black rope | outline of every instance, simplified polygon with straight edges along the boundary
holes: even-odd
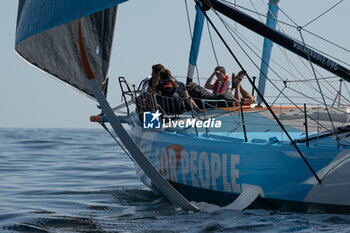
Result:
[[[334,8],[342,2],[344,1],[342,0],[340,0],[340,1],[330,8],[323,13],[312,20],[304,25],[303,27],[302,25],[303,28],[309,25],[324,15]]]
[[[302,153],[299,149],[298,147],[287,131],[284,126],[277,117],[263,96],[253,82],[247,72],[246,75],[249,81],[263,101],[266,106],[269,110],[273,117],[287,136],[291,142],[294,147],[302,158],[308,167],[319,183],[321,185],[321,181],[315,172]],[[220,38],[227,49],[242,70],[246,70],[244,68],[232,51],[220,33],[202,8],[198,2],[197,0],[196,2],[197,6],[201,9],[203,13],[217,34]]]
[[[132,162],[134,162],[134,160],[124,147],[115,137],[109,130],[105,124],[104,122],[99,122],[100,124],[110,135],[117,143],[123,150],[127,156],[131,159]]]
[[[187,16],[188,23],[189,29],[191,40],[192,43],[193,37],[191,25],[189,14],[188,6],[187,4],[187,0],[185,0],[185,4]],[[198,83],[200,85],[199,73],[197,64],[196,65],[195,67],[197,75]],[[192,51],[195,56],[195,54],[194,47],[191,46]],[[197,57],[195,57],[196,63],[197,63]]]

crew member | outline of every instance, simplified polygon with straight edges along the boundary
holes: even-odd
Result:
[[[224,67],[220,66],[217,66],[212,74],[208,79],[205,84],[205,88],[212,90],[214,95],[220,95],[218,94],[228,93],[232,92],[231,80],[230,80],[229,76],[226,76],[226,72]],[[214,84],[211,84],[212,81],[214,76],[218,77],[217,78]]]

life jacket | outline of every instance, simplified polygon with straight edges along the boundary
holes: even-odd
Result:
[[[157,102],[165,112],[165,113],[170,114],[180,114],[184,112],[185,107],[183,97],[185,96],[184,92],[186,89],[184,84],[180,82],[172,80],[171,78],[166,78],[168,79],[164,79],[159,83],[162,96],[157,96]],[[165,98],[167,97],[172,97],[170,98]]]
[[[157,87],[157,90],[161,92],[162,95],[168,97],[172,97],[173,93],[175,92],[176,88],[174,81],[170,78],[167,78],[160,81]]]
[[[220,83],[219,79],[216,80],[214,84],[213,94],[216,95],[216,94],[220,94],[225,90],[225,86],[227,85],[229,78],[229,76],[225,76],[224,80],[220,87],[220,89],[218,92],[217,89],[218,91],[219,81]]]

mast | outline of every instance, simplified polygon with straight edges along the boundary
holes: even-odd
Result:
[[[239,23],[245,27],[251,30],[264,37],[269,39],[292,52],[304,58],[309,60],[309,56],[311,62],[344,79],[350,83],[350,70],[344,67],[332,60],[326,57],[306,46],[305,46],[294,39],[276,30],[269,27],[248,15],[217,0],[206,0],[210,6],[211,6],[216,10],[231,19]]]
[[[266,38],[265,37],[264,41],[262,57],[259,80],[258,89],[263,96],[264,96],[266,84],[266,78],[268,74],[268,72],[273,43],[272,41]],[[267,15],[266,25],[270,27],[271,28],[276,28],[278,13],[279,9],[278,4],[280,0],[269,0],[269,5]],[[257,101],[262,104],[262,99],[259,95]]]
[[[205,17],[204,15],[197,5],[195,6],[196,12],[196,16],[194,29],[193,33],[191,46],[190,50],[189,61],[186,84],[187,83],[194,81],[193,80],[194,73],[198,56],[200,45]]]

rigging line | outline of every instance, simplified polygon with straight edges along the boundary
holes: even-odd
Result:
[[[297,80],[296,76],[295,76],[291,66],[291,64],[294,68],[304,79],[305,80],[306,78],[299,70],[289,58],[287,52],[285,48],[280,48],[282,47],[278,46],[280,50],[284,55],[287,61],[289,69],[292,74],[292,76],[295,81]],[[283,28],[282,27],[279,23],[277,23],[278,27],[279,27],[280,31],[284,32]],[[308,85],[312,90],[313,88],[313,87],[311,83],[307,83],[306,85]],[[302,92],[302,91],[297,81],[296,84],[299,90]],[[307,102],[311,105],[313,105],[312,104],[309,99],[305,98]]]
[[[294,63],[291,62],[291,63],[295,69],[304,79],[305,80],[306,80],[305,76],[302,74],[301,73],[295,66]],[[287,54],[284,48],[283,50],[287,59],[289,65],[290,60],[288,59]],[[311,84],[307,86],[311,87],[309,88],[316,90],[316,88]],[[278,22],[278,25],[283,32],[284,32],[284,31],[281,25]],[[306,67],[308,70],[308,68],[300,57],[299,58],[300,60]],[[331,87],[333,87],[334,90],[335,88],[329,83],[328,83]],[[295,80],[295,77],[293,73],[293,77]],[[326,89],[328,90],[332,93],[328,88]],[[296,83],[298,87],[300,86]],[[308,99],[307,101],[310,103]],[[322,50],[321,52],[323,53]],[[310,72],[312,73],[311,70]],[[322,75],[321,76],[323,79]]]
[[[234,36],[230,33],[232,38],[233,38],[242,50],[254,65],[259,71],[260,69],[256,63],[255,65],[255,63],[243,48],[238,42]],[[286,94],[282,93],[285,98],[290,102],[298,109],[302,112],[304,113],[304,110],[294,103]],[[216,13],[216,14],[222,22],[228,31],[232,30],[234,33],[234,30],[230,29],[230,30],[227,28],[231,26],[228,24]],[[276,83],[271,82],[269,78],[265,75],[263,74],[268,81],[279,91],[282,91],[274,84]],[[248,48],[257,56],[259,56],[248,46],[247,45],[244,40],[243,40],[238,36],[243,43],[245,43]],[[279,75],[274,69],[270,68],[276,75],[278,77],[283,81],[282,77],[279,76]],[[317,125],[318,124],[320,123],[310,117],[310,119],[314,121]],[[326,127],[322,126],[324,128],[328,130]]]
[[[336,47],[337,47],[344,50],[345,51],[350,52],[350,50],[338,45],[337,44],[318,35],[308,30],[304,29],[302,29],[306,32],[307,32],[312,35],[333,45]],[[295,25],[291,25],[291,24],[285,22],[278,19],[275,19],[277,23],[285,25],[296,29],[299,26],[285,13],[280,7],[279,9],[280,11],[285,14],[287,18],[292,21]],[[345,62],[346,61],[341,60],[326,53],[311,46],[309,47],[312,48],[317,51],[332,58],[337,61],[350,66],[350,64]],[[264,17],[268,17],[266,15],[256,12],[242,6],[237,5],[237,7],[238,7],[250,12],[255,13],[260,16]],[[228,3],[230,3],[227,1],[222,1]],[[295,39],[294,37],[293,39]]]
[[[329,90],[327,86],[322,82],[320,82],[324,88],[326,88],[333,96],[337,96],[330,90]],[[309,87],[315,91],[319,92],[319,90],[317,88],[310,84],[309,86],[308,84]],[[334,87],[333,86],[333,85],[326,80],[324,81],[327,82],[329,86],[331,86],[334,90],[338,92],[338,90]],[[308,70],[312,73],[312,72],[306,64],[302,61],[302,62]],[[325,97],[329,100],[332,100],[332,98],[328,96]],[[320,73],[316,70],[317,72],[321,77],[321,79],[324,79]],[[342,95],[343,98],[347,100],[347,98],[346,98]],[[318,79],[314,79],[315,81],[319,81]],[[346,103],[344,102],[343,102],[344,104]],[[305,80],[300,80],[303,81]]]
[[[315,68],[312,64],[311,67],[311,71],[308,65],[300,58],[300,60],[302,63],[309,71],[316,79],[317,84],[318,84],[318,80],[319,81],[316,75],[316,71],[321,77],[322,78],[323,78],[322,74],[317,70]],[[326,87],[323,83],[322,81],[323,88],[324,86],[329,92],[335,96],[335,94]],[[330,83],[326,81],[330,87],[331,86],[336,92],[337,90],[337,89],[333,87]],[[301,33],[301,27],[297,27],[299,28],[297,29],[301,35]],[[305,45],[306,44],[302,36],[302,34],[301,36],[303,40],[303,44]],[[311,64],[310,57],[310,56],[308,56],[309,61]]]
[[[304,94],[305,93],[299,92],[298,92],[292,88],[290,86],[289,89],[294,91],[300,95],[302,95],[302,96],[310,99],[315,101],[320,104],[324,104],[322,102],[312,98],[312,97],[309,96]],[[331,97],[327,96],[325,97],[329,100],[333,100]],[[342,105],[342,106],[346,106],[347,104],[343,102]],[[329,105],[328,105],[329,107],[331,106]]]
[[[252,80],[248,74],[247,72],[246,75],[249,81],[263,101],[266,106],[276,121],[287,136],[293,145],[308,167],[319,183],[321,185],[321,181],[315,172],[302,153],[299,149],[295,142],[291,137],[288,132],[278,118],[269,105]],[[224,44],[227,49],[241,69],[244,70],[244,68],[232,51],[224,39],[218,31],[217,29],[201,6],[198,5],[200,5],[196,0],[196,3],[200,8],[207,19]]]
[[[261,49],[258,48],[245,37],[240,33],[236,30],[235,31],[235,35],[239,34],[240,37],[243,37],[244,41],[240,38],[241,41],[246,44],[246,45],[265,65],[267,63],[263,60],[262,60],[260,56],[256,53],[245,43],[246,41],[252,46],[260,52],[262,52]],[[296,79],[294,75],[291,71],[289,71],[283,67],[277,62],[274,59],[270,58],[271,61],[282,69],[286,72],[293,76],[294,79]],[[285,54],[288,64],[291,63],[292,63],[293,67],[296,69],[298,73],[306,79],[303,75],[288,58]],[[284,81],[274,70],[269,64],[269,68],[279,77],[280,77],[280,81]],[[315,89],[311,84],[307,84],[310,88]],[[280,49],[283,53],[283,51],[279,45],[278,48]],[[264,73],[263,75],[268,79],[269,79]],[[232,31],[233,31],[232,27],[230,26],[229,26]],[[230,24],[226,23],[227,24],[229,25]]]
[[[246,41],[239,37],[241,36],[237,34],[232,28],[229,24],[220,18],[227,29],[228,30],[234,32],[236,35],[255,55],[256,56],[263,62],[264,62],[256,52],[251,48],[247,45]],[[232,37],[251,61],[258,70],[261,71],[260,69],[250,57],[239,43],[231,33],[230,33]],[[270,69],[276,76],[280,78],[280,80],[284,82],[285,81],[271,66]],[[281,91],[274,83],[270,81],[268,77],[264,74],[263,74],[268,81],[279,91]],[[290,72],[282,67],[281,68],[283,69],[290,74],[291,74]],[[285,95],[284,96],[287,98]],[[290,101],[292,102],[291,99]]]
[[[291,17],[289,17],[279,6],[279,9],[288,19],[294,23],[294,25],[289,24],[283,21],[276,19],[275,19],[277,23],[286,25],[291,27],[295,29],[296,29],[300,26],[294,21],[293,21]],[[309,47],[322,54],[334,59],[335,60],[339,62],[350,66],[350,64],[322,51],[312,46],[308,45]],[[317,36],[317,34],[311,32],[304,29],[306,31],[312,35],[316,36],[314,37],[320,37],[318,38],[322,39],[327,42],[344,50],[350,52],[350,50],[347,50],[347,49],[335,44],[336,43],[334,43],[319,36]],[[258,14],[259,16],[268,17],[263,14],[254,12],[254,11],[249,9],[242,6],[236,5],[239,7],[250,12]],[[226,1],[222,1],[229,4],[231,3],[227,1]],[[294,38],[293,39],[299,42],[302,42]]]
[[[299,58],[299,59],[305,67],[309,70],[312,75],[313,73],[300,57]],[[304,78],[304,80],[306,80],[305,76],[301,74],[299,70],[295,67],[294,63],[292,63],[293,67],[297,70],[297,72],[303,76]],[[329,92],[335,96],[336,95],[332,92],[322,83],[322,84]],[[311,84],[309,85],[308,85],[311,89],[316,90],[318,90]],[[336,88],[335,88],[329,83],[328,83],[333,89],[337,91]],[[322,78],[323,78],[321,74],[317,71],[319,70],[316,70],[317,72],[321,77]],[[320,51],[318,51],[322,53],[324,52]],[[313,48],[316,50],[319,50],[317,49]],[[299,26],[298,28],[300,28]],[[310,47],[312,47],[311,45]],[[338,60],[337,58],[336,60]]]
[[[219,65],[219,64],[215,49],[213,42],[213,41],[209,25],[208,21],[207,23],[207,28],[209,35],[210,40],[214,55],[217,65],[218,67]]]
[[[236,36],[238,32],[239,36],[243,37],[246,40],[243,40],[241,39],[242,42],[245,43],[248,48],[263,62],[264,62],[259,55],[254,52],[247,44],[246,41],[250,42],[248,43],[250,44],[259,51],[262,52],[262,51],[253,44],[246,38],[240,33],[236,30],[235,30],[231,28],[233,27],[229,26],[232,31],[235,31]],[[294,77],[292,73],[280,65],[275,61],[271,58],[270,60],[282,69]],[[294,63],[291,62],[291,63],[298,73],[305,79],[307,78],[298,70],[294,64]],[[280,77],[281,81],[285,81],[277,74],[277,72],[272,69],[271,66],[269,66],[272,71],[279,77]],[[318,90],[310,84],[307,84],[311,89]],[[281,50],[283,53],[283,50],[278,46]],[[288,59],[287,57],[287,61],[289,61]],[[225,24],[229,25],[228,23]],[[269,77],[264,76],[267,78]],[[231,36],[233,37],[232,34]],[[223,19],[222,21],[224,21]]]
[[[244,41],[245,41],[261,53],[262,53],[262,50],[256,46],[256,45],[251,42],[241,33],[236,30],[235,31],[238,35],[244,39]],[[293,75],[289,72],[291,71],[289,71],[279,64],[274,59],[270,58],[270,59],[274,64],[278,66],[286,72],[290,74],[291,75]],[[258,54],[257,56],[259,57]],[[281,81],[280,79],[279,81]]]
[[[292,81],[294,80],[287,80],[286,82],[290,83],[299,82],[309,82],[317,80],[314,78],[310,79],[298,80]],[[337,76],[329,76],[327,77],[323,77],[321,81],[327,82],[326,81],[326,80],[331,79],[338,79],[336,80],[331,82],[335,82],[338,81],[339,77]],[[282,80],[276,79],[270,79],[273,81],[280,81]]]
[[[131,159],[132,162],[134,162],[134,160],[130,155],[126,149],[124,147],[116,138],[109,130],[105,124],[104,122],[99,122],[100,124],[110,135],[117,143],[123,150],[127,156]]]
[[[342,60],[340,60],[340,59],[329,54],[321,50],[320,50],[317,48],[310,45],[306,45],[310,48],[311,48],[316,51],[319,52],[319,53],[334,59],[335,60],[339,62],[350,66],[350,63],[347,63]],[[294,37],[293,39],[295,39]],[[300,40],[299,42],[301,42]]]
[[[251,42],[239,32],[237,31],[234,32],[238,34],[238,35],[244,39],[243,41],[241,38],[240,38],[243,43],[247,42],[257,50],[261,53],[263,51]],[[294,82],[298,82],[306,81],[307,79],[299,70],[292,61],[291,63],[294,68],[304,79],[305,80],[295,80]],[[291,75],[293,75],[293,74],[282,66],[277,62],[274,59],[270,58],[271,61],[279,67],[286,72]],[[287,80],[282,79],[277,73],[270,65],[269,68],[280,78],[279,80],[275,79],[277,80],[269,79],[272,81],[280,81],[284,82]],[[318,90],[310,84],[307,84],[311,89]],[[261,57],[256,53],[255,54],[261,61]],[[254,51],[246,44],[246,45],[254,54]],[[292,82],[294,81],[288,81],[288,82]],[[278,47],[281,49],[279,45]],[[262,62],[264,62],[263,59]]]
[[[286,50],[284,48],[282,49],[279,45],[278,47],[280,50],[284,55],[285,56],[288,63],[288,66],[290,70],[290,72],[288,72],[283,66],[282,70],[283,69],[289,73],[290,73],[294,80],[296,80],[296,78],[294,74],[290,65],[292,63],[288,57],[287,54]],[[267,9],[271,16],[275,18],[274,19],[277,23],[279,27],[283,32],[283,30],[282,26],[278,23],[277,19],[274,14],[273,14],[268,6],[266,6]],[[253,5],[252,0],[250,0],[250,1],[253,6],[255,10],[256,11],[257,11],[254,4]],[[296,69],[298,73],[300,73],[298,69]],[[311,104],[309,100],[305,99],[310,103],[308,104]],[[298,88],[300,89],[299,85],[297,83]],[[261,21],[262,23],[262,19],[259,17]],[[275,101],[277,101],[278,97],[277,97]],[[268,67],[270,68],[270,64]],[[284,88],[283,90],[280,92],[283,92]],[[270,60],[272,60],[271,57]],[[278,62],[277,64],[279,65]],[[294,64],[293,66],[295,67]],[[279,96],[281,93],[278,95]]]
[[[285,48],[281,48],[279,45],[280,50],[284,55],[287,61],[289,69],[292,74],[292,76],[295,81],[297,80],[296,76],[295,76],[291,66],[291,64],[300,75],[301,73],[291,61],[288,56],[287,52]],[[285,32],[280,24],[277,24],[280,30],[281,31]],[[295,83],[300,91],[302,92],[302,91],[298,83],[299,82],[295,82]],[[306,102],[307,101],[311,106],[312,104],[309,99],[305,98]],[[310,85],[312,90],[312,84],[307,83],[307,84],[310,88]],[[303,76],[305,75],[301,75],[304,79],[304,80],[307,78]],[[286,86],[286,83],[285,84]]]
[[[252,10],[243,6],[239,5],[236,4],[235,6],[238,8],[240,8],[247,11],[255,14],[261,17],[267,18],[268,16],[265,15],[265,14],[257,12],[255,12]],[[287,26],[294,28],[298,27],[291,24],[285,22],[278,19],[276,19],[276,21]],[[225,1],[221,1],[224,2],[228,5],[233,5],[231,2],[227,1],[223,0]]]
[[[185,4],[187,16],[187,19],[190,33],[191,41],[193,40],[193,36],[192,31],[190,19],[188,7],[187,0],[185,0]],[[199,86],[200,84],[199,73],[198,68],[198,64],[195,65],[197,66],[195,66],[198,82]],[[191,48],[194,55],[195,55],[194,47],[191,44]],[[197,57],[195,57],[196,63],[197,63]]]
[[[282,47],[278,45],[278,47],[282,53],[283,53],[287,60],[290,71],[291,72],[287,72],[290,73],[295,81],[297,79],[293,72],[291,67],[290,66],[291,64],[294,68],[304,79],[305,81],[306,77],[299,71],[295,65],[288,57],[287,52],[285,48],[280,48]],[[284,33],[285,33],[281,24],[275,19],[280,30],[281,31]],[[266,7],[272,16],[274,16],[273,15],[269,7],[268,6]],[[314,87],[310,84],[309,87],[312,88]],[[298,88],[300,89],[299,85],[297,83]],[[309,103],[311,104],[310,101]],[[280,7],[279,8],[280,10]]]
[[[320,91],[321,96],[323,100],[325,106],[330,120],[335,134],[336,136],[337,143],[339,144],[339,138],[335,128],[334,123],[331,116],[327,105],[320,85],[318,81],[316,73],[313,65],[311,61],[310,55],[308,53],[308,58],[314,74],[315,78],[317,79],[316,82]],[[301,30],[299,30],[300,35],[302,39],[304,46],[306,46]]]
[[[307,116],[314,122],[319,126],[324,129],[327,130],[329,130],[329,128],[328,128],[321,123],[320,122],[319,120],[313,119],[313,117],[310,117],[312,116],[306,113]],[[314,100],[316,103],[324,105],[323,104],[323,103],[312,97],[308,96],[306,96],[312,100]],[[301,93],[296,90],[289,87],[286,88],[297,93],[298,94],[303,94]],[[341,112],[345,113],[345,112],[339,109],[329,106],[330,107],[333,109],[339,110]],[[306,114],[304,113],[306,112],[302,111],[303,114]],[[300,107],[299,110],[302,110]]]
[[[344,84],[345,88],[347,91],[348,95],[350,95],[349,89],[348,88],[345,82]]]
[[[331,10],[333,9],[342,2],[344,1],[342,0],[340,0],[340,1],[327,10],[323,13],[315,18],[309,22],[307,23],[303,26],[301,27],[305,27],[309,25],[321,17],[327,13]]]
[[[289,18],[289,14],[288,16],[281,8],[278,9],[292,22],[295,26],[296,27],[300,26],[290,17]]]
[[[223,24],[224,24],[227,29],[227,31],[229,27],[232,32],[234,32],[236,31],[232,29],[232,26],[231,26],[217,14],[217,15],[221,20]],[[283,94],[285,98],[291,102],[296,107],[301,111],[303,112],[303,109],[299,108],[294,102],[290,100],[291,99],[284,94]],[[247,44],[244,39],[243,41],[238,35],[238,37],[256,56],[258,56]],[[240,46],[241,48],[248,57],[256,67],[259,71],[260,70],[259,68],[252,60],[242,47],[243,46]],[[270,81],[268,77],[265,76],[269,81],[276,89],[280,91],[280,90],[274,83]],[[283,81],[283,80],[277,73],[274,69],[270,68],[279,78]],[[234,36],[230,33],[232,37],[236,42],[239,45],[238,41],[236,40]],[[311,88],[317,91],[317,90],[315,87],[311,86],[309,87]],[[307,96],[302,93],[300,94],[304,97],[305,96]],[[311,118],[313,120],[317,123],[319,123],[318,122]],[[327,96],[328,99],[332,99],[331,98]],[[237,35],[236,32],[235,34]],[[294,65],[293,62],[292,64]]]
[[[335,94],[330,90],[328,88],[323,82],[321,83],[323,87],[327,89],[332,95],[333,93],[333,96],[335,96],[339,94],[339,90],[332,85],[328,80],[324,79],[324,78],[320,73],[318,70],[316,70],[317,72],[321,77],[328,85],[329,86],[335,91],[338,93],[336,94]],[[350,102],[345,96],[340,93],[340,96],[344,98],[349,104]],[[341,101],[344,103],[346,103],[343,100]]]
[[[286,88],[288,86],[285,86],[280,92],[275,99],[271,104],[271,106],[273,106],[277,100]]]
[[[343,47],[331,41],[326,39],[327,38],[322,37],[319,35],[317,35],[317,34],[303,28],[303,32],[304,31],[316,37],[329,43],[345,51],[350,53],[350,50]],[[345,64],[350,65],[349,63],[343,62]]]
[[[263,21],[260,15],[259,15],[257,10],[253,2],[251,1],[253,0],[250,0],[250,2],[254,9],[256,14],[257,14],[261,22]]]
[[[318,104],[320,104],[324,105],[320,100],[316,99],[316,97],[307,96],[306,94],[307,99],[308,98],[309,98],[314,101]],[[330,109],[340,111],[338,112],[347,113],[341,109],[334,107],[330,106],[332,105],[327,104],[327,105]],[[303,94],[292,88],[288,87],[286,88],[300,95],[301,95]],[[326,127],[323,128],[327,129]],[[319,125],[322,126],[322,124]],[[342,105],[345,106],[347,105]]]
[[[300,57],[299,58],[301,62],[305,67],[311,74],[312,75],[315,77],[315,73],[317,72],[321,77],[322,79],[322,76],[318,70],[316,70],[314,66],[311,66],[311,70],[309,67]],[[322,81],[322,86],[328,90],[334,97],[336,95],[328,89],[323,83]],[[316,78],[316,82],[318,82],[317,76]],[[314,87],[311,89],[317,90]],[[328,84],[331,86],[333,86],[330,83]],[[333,89],[335,89],[334,86]]]
[[[292,73],[292,76],[295,81],[296,81],[296,78],[291,68],[291,63],[288,57],[285,49],[282,49],[282,50],[284,53],[287,60],[288,65]],[[303,92],[298,82],[295,82],[296,85],[299,90],[303,93]],[[309,99],[307,98],[304,99],[311,105],[313,105]],[[307,85],[310,83],[306,83]],[[310,84],[311,86],[313,85],[311,84]]]
[[[348,52],[350,52],[350,50],[349,50],[345,48],[335,44],[335,43],[325,39],[310,31],[306,30],[301,27],[302,29],[310,34],[331,44]],[[312,46],[308,45],[311,48],[320,53],[332,58],[337,61],[347,65],[350,65],[350,64],[343,61],[335,57],[320,50]],[[291,26],[297,29],[299,27],[300,27],[296,22],[291,19],[280,7],[279,9],[289,20],[293,22],[295,26]],[[280,22],[279,20],[276,22]],[[289,24],[288,26],[290,26]]]
[[[324,84],[324,82],[321,83],[323,87],[329,91],[334,97],[337,97],[339,94],[339,90],[334,87],[327,81],[326,81],[331,88],[333,88],[333,90],[338,94],[333,93],[327,86],[327,85]],[[339,96],[342,97],[349,102],[345,96],[341,95]],[[344,103],[344,102],[342,99],[341,101]]]

